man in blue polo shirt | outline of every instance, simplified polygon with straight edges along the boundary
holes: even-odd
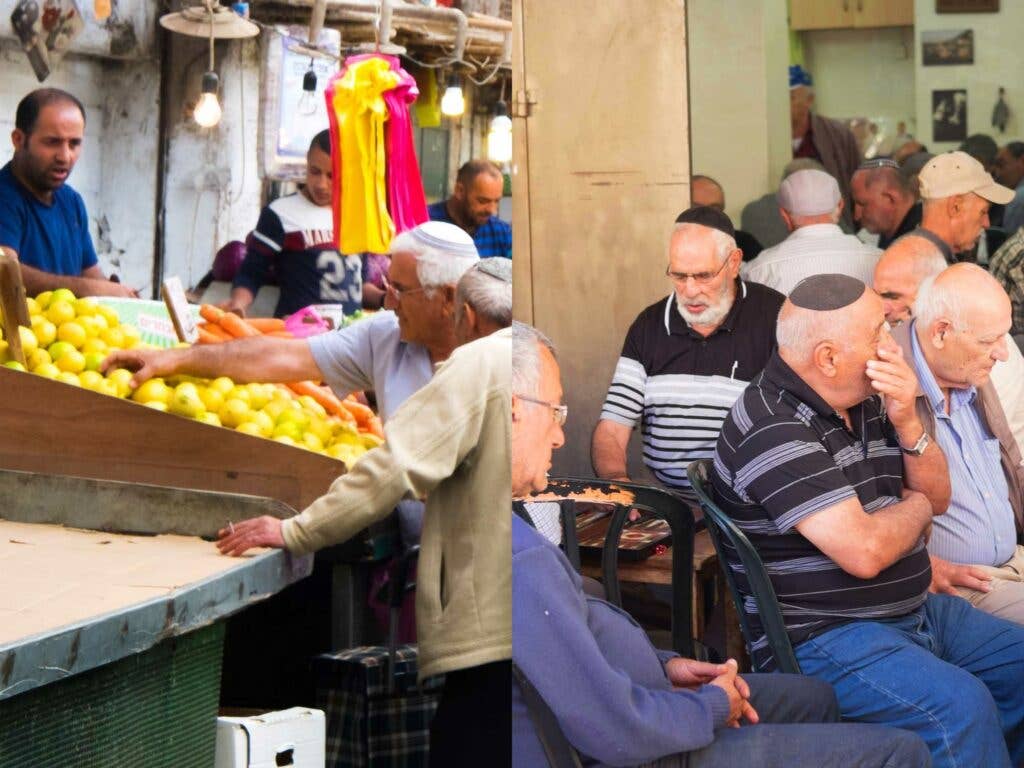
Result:
[[[30,92],[18,105],[12,139],[15,155],[0,171],[0,246],[14,252],[20,261],[23,281],[29,295],[66,286],[79,296],[94,295],[137,296],[137,292],[126,286],[107,280],[99,266],[88,228],[88,219],[82,197],[65,183],[81,152],[85,123],[84,107],[74,96],[62,90],[47,88]]]
[[[502,196],[504,180],[501,171],[494,163],[484,160],[473,160],[464,164],[458,171],[454,190],[451,198],[429,205],[428,212],[431,220],[448,222],[457,225],[473,237],[480,258],[499,257],[512,258],[512,238],[511,225],[497,217],[498,206]]]

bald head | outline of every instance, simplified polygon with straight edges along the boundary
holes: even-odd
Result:
[[[874,273],[873,287],[883,300],[886,319],[894,325],[909,319],[914,301],[922,281],[929,277],[934,277],[946,269],[947,265],[943,255],[935,245],[927,239],[913,235],[906,235],[893,243],[882,255],[876,265]]]
[[[718,182],[709,176],[698,175],[691,178],[691,206],[708,206],[724,212],[725,206],[724,190]]]
[[[921,286],[913,308],[916,319],[915,331],[927,362],[940,388],[966,388],[986,384],[996,360],[1007,360],[1007,335],[1011,326],[1011,303],[1003,288],[988,272],[974,264],[961,263],[949,267],[936,277],[926,279]]]
[[[780,355],[787,364],[832,407],[843,410],[865,400],[873,391],[866,374],[867,360],[876,358],[878,346],[883,341],[891,341],[886,330],[881,300],[875,293],[853,278],[837,275],[821,275],[803,281],[795,287],[781,309],[776,332]]]

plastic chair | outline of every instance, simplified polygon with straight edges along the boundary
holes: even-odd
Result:
[[[606,535],[601,558],[602,580],[607,600],[620,608],[622,603],[621,588],[618,576],[618,546],[631,509],[638,509],[665,520],[672,531],[672,578],[671,631],[673,650],[685,657],[695,658],[695,646],[692,636],[692,568],[695,524],[691,509],[680,499],[664,490],[640,484],[575,477],[550,477],[545,496],[558,495],[563,529],[563,545],[569,562],[578,570],[581,565],[575,527],[575,513],[572,505],[564,502],[578,500],[611,504],[615,506]],[[595,498],[594,489],[609,491],[626,491],[632,494],[632,500],[628,502]]]
[[[746,536],[709,496],[711,462],[708,458],[689,463],[688,477],[704,514],[704,518],[735,605],[748,652],[753,657],[751,647],[755,637],[743,607],[744,602],[726,553],[736,556],[742,564],[772,654],[779,672],[799,674],[800,670],[789,639],[777,598],[766,570],[757,552]]]

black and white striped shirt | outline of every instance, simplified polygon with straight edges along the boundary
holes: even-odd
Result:
[[[775,347],[775,322],[784,296],[760,284],[737,281],[736,299],[720,326],[706,338],[689,328],[677,310],[674,293],[642,311],[629,329],[600,417],[633,428],[640,419],[644,462],[662,483],[690,494],[686,472],[689,461],[711,456],[723,419],[749,381],[762,369]]]
[[[717,501],[758,550],[776,593],[790,639],[793,646],[836,625],[859,619],[880,619],[902,616],[923,604],[931,579],[930,561],[922,538],[911,552],[869,581],[847,573],[794,528],[799,522],[846,499],[857,498],[868,514],[900,501],[903,487],[903,461],[894,430],[886,419],[879,397],[873,396],[847,412],[854,430],[776,354],[740,397],[723,425],[714,458],[713,487]],[[735,550],[726,545],[726,558],[745,598],[743,607],[756,634],[762,628]],[[751,647],[756,667],[769,671],[775,665],[763,635]]]

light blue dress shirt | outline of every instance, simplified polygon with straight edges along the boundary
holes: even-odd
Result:
[[[949,470],[952,494],[946,514],[934,517],[932,534],[928,546],[929,553],[955,563],[999,566],[1011,558],[1016,547],[1016,531],[1007,482],[1002,467],[999,441],[986,428],[978,411],[976,387],[950,390],[950,414],[945,414],[945,398],[927,364],[916,337],[915,324],[910,327],[914,366],[924,394],[933,408],[936,420],[935,439],[945,456]]]

